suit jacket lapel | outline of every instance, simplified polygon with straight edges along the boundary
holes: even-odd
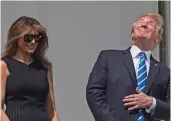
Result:
[[[151,86],[153,81],[154,81],[155,77],[157,74],[159,67],[159,66],[152,56],[151,55],[150,62],[149,73],[148,74],[146,87],[145,92],[147,94]]]
[[[123,59],[124,63],[126,66],[129,72],[132,79],[132,81],[135,87],[137,86],[136,77],[135,69],[134,66],[132,57],[130,52],[130,48],[128,48],[128,49],[123,51]]]

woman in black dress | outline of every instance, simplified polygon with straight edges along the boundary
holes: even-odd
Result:
[[[57,113],[55,109],[55,105],[53,85],[52,69],[52,65],[45,56],[45,52],[48,47],[48,37],[46,33],[45,28],[35,19],[30,17],[22,16],[15,21],[12,25],[10,29],[9,29],[7,42],[5,47],[5,51],[1,58],[1,121],[58,121]],[[3,109],[4,104],[6,105],[6,109],[4,113]]]

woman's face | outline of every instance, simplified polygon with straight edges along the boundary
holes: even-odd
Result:
[[[29,32],[20,37],[18,41],[18,49],[23,52],[29,54],[33,54],[34,53],[36,49],[38,44],[39,44],[41,39],[43,39],[41,38],[43,37],[36,32],[32,31],[30,32]]]

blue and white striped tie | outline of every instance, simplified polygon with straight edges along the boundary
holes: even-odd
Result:
[[[147,78],[147,68],[145,63],[146,59],[146,54],[144,52],[140,52],[139,55],[140,57],[139,64],[137,77],[137,81],[138,87],[141,92],[144,92],[145,90]],[[138,114],[138,120],[136,121],[144,121],[144,115],[141,110],[140,110]]]

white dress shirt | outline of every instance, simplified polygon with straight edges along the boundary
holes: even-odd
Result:
[[[148,51],[144,51],[140,50],[137,46],[133,45],[132,46],[130,50],[132,57],[135,69],[136,74],[136,78],[138,74],[138,69],[140,56],[138,56],[140,52],[145,52],[147,59],[146,58],[145,62],[147,69],[147,77],[148,75],[150,65],[150,61],[151,51],[150,50]],[[154,114],[154,112],[156,105],[156,100],[157,99],[153,98],[153,103],[151,107],[147,109],[146,110],[147,114],[148,113]]]

